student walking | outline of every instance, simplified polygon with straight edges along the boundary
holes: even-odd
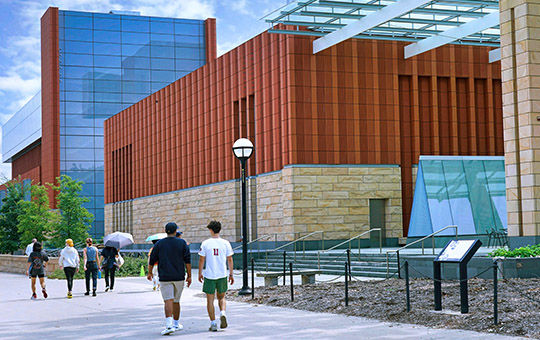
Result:
[[[164,227],[168,237],[161,240],[154,245],[149,261],[147,278],[150,282],[153,277],[153,267],[157,262],[161,288],[161,293],[164,301],[164,305],[166,321],[166,327],[160,334],[167,335],[184,328],[179,322],[180,312],[180,300],[184,284],[186,281],[188,288],[191,284],[191,261],[189,248],[184,240],[176,237],[177,226],[174,222],[170,222]]]
[[[33,250],[33,248],[34,244],[38,241],[37,240],[36,238],[33,238],[31,243],[27,245],[25,252],[26,256],[29,256]]]
[[[153,288],[154,291],[160,289],[159,278],[158,270],[158,266],[154,265],[153,268],[152,274],[153,274],[152,278]],[[150,259],[153,248],[153,247],[149,250],[148,257]],[[157,240],[152,240],[153,245],[155,245],[159,240],[155,239]]]
[[[31,299],[33,300],[37,299],[36,290],[36,277],[40,278],[39,279],[40,285],[42,288],[42,293],[44,298],[48,297],[46,290],[45,283],[45,268],[48,261],[48,256],[42,251],[42,247],[41,243],[37,242],[33,244],[33,250],[30,254],[28,258],[28,268],[26,274],[31,277],[31,284],[32,294]]]
[[[63,268],[66,278],[68,290],[67,296],[68,300],[72,298],[73,279],[75,274],[79,269],[79,265],[80,261],[78,251],[74,248],[74,244],[72,239],[66,239],[65,244],[66,244],[65,248],[60,252],[59,262],[60,268]]]
[[[219,234],[221,230],[221,223],[217,221],[211,221],[207,227],[212,237],[202,242],[199,254],[199,271],[198,278],[200,282],[204,281],[203,286],[203,291],[207,297],[207,311],[211,322],[209,331],[217,331],[217,323],[215,319],[214,298],[217,290],[217,296],[220,313],[220,328],[225,329],[227,326],[225,295],[227,291],[227,277],[230,284],[234,284],[233,269],[233,251],[229,241],[220,238]],[[227,276],[227,265],[229,273]]]
[[[113,247],[107,246],[101,251],[102,261],[102,268],[104,272],[106,285],[105,292],[111,291],[114,289],[115,277],[115,273],[117,268],[119,267],[117,263],[117,258],[119,254],[118,250]]]
[[[85,274],[86,291],[85,295],[88,296],[90,293],[90,276],[92,277],[93,285],[93,289],[92,296],[96,297],[97,281],[97,275],[100,264],[97,247],[93,246],[93,242],[91,238],[87,238],[86,241],[87,247],[83,249],[83,258]]]

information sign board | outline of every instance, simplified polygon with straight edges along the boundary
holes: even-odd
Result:
[[[443,262],[461,262],[471,249],[476,241],[477,240],[451,240],[447,245],[441,252],[435,260]]]

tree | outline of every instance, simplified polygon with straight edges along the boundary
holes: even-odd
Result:
[[[18,223],[18,216],[22,213],[21,208],[18,203],[23,200],[29,188],[23,185],[22,181],[18,178],[4,184],[6,188],[6,196],[2,201],[2,206],[0,209],[0,253],[11,253],[18,249],[19,249],[20,239],[20,234],[17,227]]]
[[[31,185],[30,189],[31,195],[31,201],[21,200],[18,203],[21,213],[17,218],[18,222],[17,226],[20,236],[21,247],[31,242],[34,237],[39,241],[42,242],[49,237],[54,225],[58,222],[58,215],[50,210],[48,193],[46,187],[42,185]]]
[[[57,178],[59,186],[50,185],[54,190],[58,192],[56,199],[60,215],[59,221],[54,225],[53,236],[51,240],[54,246],[59,248],[64,245],[65,239],[70,238],[76,243],[83,242],[89,236],[88,231],[94,218],[92,214],[87,209],[83,207],[83,203],[91,201],[86,197],[80,196],[83,182],[74,180],[65,174]]]

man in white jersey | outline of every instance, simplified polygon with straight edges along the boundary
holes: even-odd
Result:
[[[198,278],[201,283],[204,279],[203,290],[207,297],[207,310],[211,323],[209,331],[217,331],[217,323],[215,319],[214,296],[217,289],[217,296],[220,313],[220,328],[227,328],[227,321],[225,312],[226,308],[225,296],[227,289],[227,277],[230,284],[234,284],[233,269],[233,251],[230,242],[219,237],[219,233],[221,230],[221,223],[217,221],[211,221],[207,226],[212,237],[202,242],[199,254],[199,274]],[[227,265],[229,274],[227,276]],[[206,268],[203,270],[206,261]]]

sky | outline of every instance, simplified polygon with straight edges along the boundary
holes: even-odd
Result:
[[[141,15],[182,18],[205,19],[211,17],[216,18],[218,54],[219,56],[270,27],[260,18],[286,4],[288,0],[110,0],[60,0],[56,1],[38,0],[0,0],[0,125],[4,123],[40,90],[40,18],[48,7],[57,7],[64,10],[76,10],[107,13],[111,10],[120,10],[139,11]],[[0,179],[11,178],[11,168],[9,164],[0,164]]]

